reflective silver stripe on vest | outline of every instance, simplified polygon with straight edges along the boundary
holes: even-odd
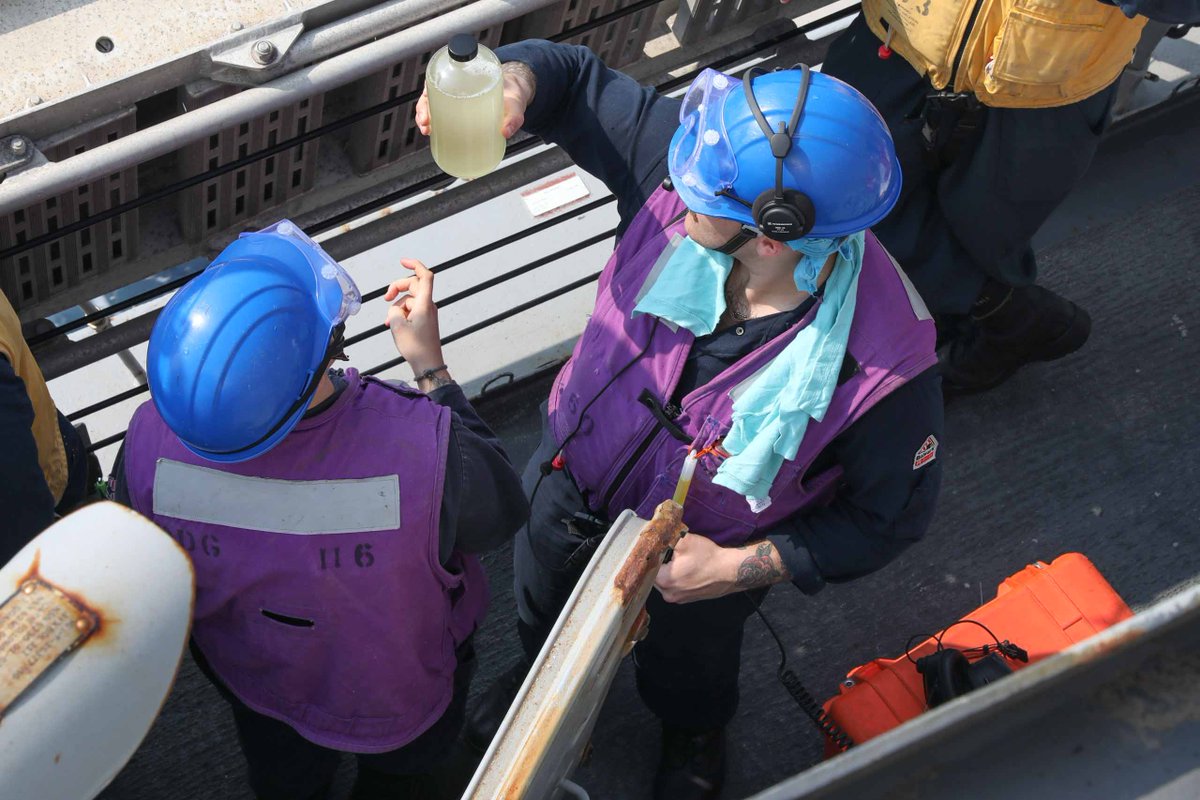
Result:
[[[160,458],[156,465],[153,492],[153,512],[157,515],[249,530],[303,535],[353,533],[369,531],[394,530],[400,527],[399,478],[395,474],[359,479],[299,481],[243,476]]]
[[[772,364],[774,360],[769,360],[761,367],[730,389],[727,396],[736,401],[743,395],[750,385],[762,375]]]
[[[659,256],[656,262],[647,276],[634,301],[633,307],[640,303],[649,292],[658,279],[684,238],[681,234],[675,233],[666,247]],[[660,322],[674,333],[678,331],[679,326],[671,321],[659,318]]]
[[[895,258],[880,244],[880,248],[886,253],[891,263],[902,282],[913,310],[918,321],[931,320],[932,316],[919,293]]]

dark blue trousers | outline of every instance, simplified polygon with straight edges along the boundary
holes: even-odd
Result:
[[[729,723],[738,706],[738,682],[745,620],[765,596],[766,590],[734,594],[711,600],[676,605],[665,602],[657,591],[652,589],[646,605],[650,620],[648,635],[633,651],[638,692],[649,709],[667,724],[691,730],[712,729]],[[552,458],[556,447],[549,433],[543,406],[543,439],[522,476],[527,494],[532,494],[530,526],[517,532],[514,549],[514,578],[519,634],[529,662],[534,659],[604,534],[584,528],[573,515],[586,511],[584,500],[566,471],[555,471],[542,478],[539,466]]]
[[[831,46],[821,71],[854,85],[876,106],[892,132],[903,173],[903,191],[891,215],[871,229],[909,275],[932,311],[941,314],[966,314],[989,277],[1006,285],[1021,286],[1033,283],[1037,276],[1036,260],[1030,244],[1034,234],[1084,174],[1095,153],[1116,89],[1116,84],[1080,102],[1060,107],[1037,109],[983,108],[982,127],[948,166],[933,168],[926,161],[919,110],[932,85],[898,54],[886,60],[878,57],[880,42],[859,16]]]
[[[461,796],[474,770],[475,762],[464,763],[454,744],[464,722],[466,701],[477,660],[471,638],[458,648],[458,665],[454,677],[454,694],[443,716],[413,741],[395,750],[373,754],[356,754],[358,772],[350,800],[390,800],[401,797],[416,800],[450,800]],[[258,800],[323,800],[331,789],[342,753],[310,742],[285,723],[251,710],[224,685],[193,640],[189,648],[197,665],[231,707],[240,745],[247,762],[248,780]]]

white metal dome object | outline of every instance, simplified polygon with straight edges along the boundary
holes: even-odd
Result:
[[[0,572],[0,769],[5,797],[52,798],[59,800],[91,800],[116,776],[147,734],[173,684],[188,635],[194,592],[194,577],[189,557],[162,529],[140,515],[112,502],[92,504],[58,521],[27,545]]]

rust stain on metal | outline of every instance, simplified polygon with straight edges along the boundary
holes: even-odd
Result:
[[[657,507],[652,518],[639,533],[638,542],[614,580],[614,586],[619,595],[622,606],[627,606],[637,593],[647,575],[661,564],[666,551],[675,545],[687,529],[682,522],[682,507],[670,500],[666,500]]]
[[[91,645],[106,643],[113,638],[118,619],[110,613],[103,612],[99,605],[90,601],[78,591],[70,591],[42,576],[39,571],[40,561],[40,550],[36,555],[30,571],[22,581],[23,586],[28,580],[36,580],[53,587],[55,591],[66,597],[83,612],[95,619],[94,628],[87,638],[87,642]]]
[[[93,603],[77,591],[70,591],[44,577],[40,571],[40,550],[36,550],[30,568],[16,582],[14,590],[19,589],[33,581],[52,586],[54,590],[67,598],[75,605],[95,619],[95,625],[88,637],[88,642],[93,644],[106,642],[113,637],[115,625],[120,621],[110,613],[105,613],[98,604]],[[188,564],[191,571],[190,558]],[[178,548],[178,544],[171,540]]]
[[[30,580],[39,579],[40,561],[40,549],[35,551],[34,557],[30,567],[25,574],[18,578],[14,587],[19,587]]]
[[[551,777],[546,770],[562,768],[566,756],[578,757],[587,749],[586,731],[567,727],[585,724],[587,716],[576,694],[601,681],[607,686],[620,654],[645,633],[647,617],[639,602],[668,550],[686,530],[682,522],[682,509],[670,500],[661,504],[649,522],[635,518],[620,530],[618,551],[600,559],[602,576],[588,571],[581,580],[582,591],[548,647],[537,661],[531,685],[524,690],[518,712],[507,722],[492,760],[483,767],[471,798],[481,800],[533,800]]]
[[[622,650],[622,657],[626,657],[637,643],[645,639],[649,632],[650,617],[644,607],[639,612],[629,632]]]
[[[532,736],[523,744],[519,761],[508,774],[501,797],[505,800],[523,800],[530,784],[544,756],[549,750],[550,738],[558,732],[560,720],[565,710],[560,704],[544,707],[532,726]]]
[[[11,595],[0,604],[0,719],[9,707],[44,676],[58,662],[83,645],[103,641],[113,628],[115,620],[76,592],[70,592],[40,575],[40,551],[37,551],[28,571],[20,579]]]

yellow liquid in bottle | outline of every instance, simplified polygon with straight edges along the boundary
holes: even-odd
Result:
[[[433,158],[441,169],[452,176],[467,179],[479,177],[493,170],[502,159],[505,151],[505,141],[500,131],[503,107],[502,81],[497,71],[487,71],[484,64],[468,63],[455,65],[454,74],[445,88],[431,80],[427,82],[431,132],[430,144]]]

